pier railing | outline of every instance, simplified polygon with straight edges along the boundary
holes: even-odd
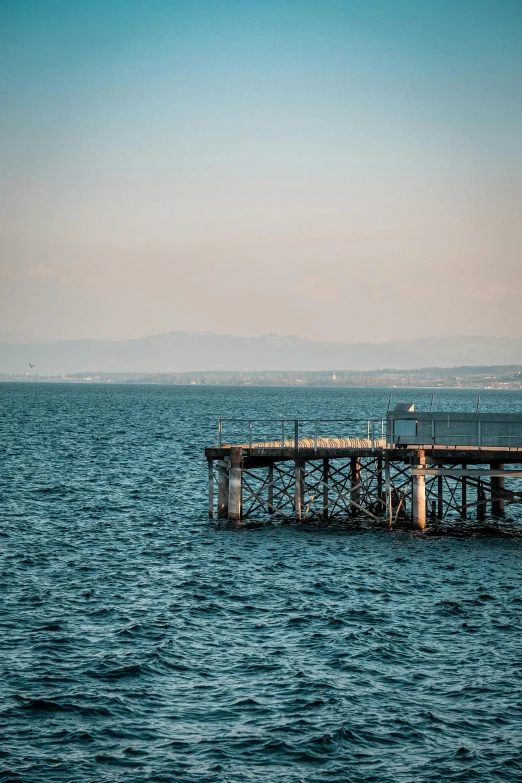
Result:
[[[349,447],[375,448],[384,444],[386,423],[384,418],[312,419],[253,419],[220,417],[218,421],[218,448],[229,445],[240,445],[251,450],[258,448],[284,448],[298,451],[305,448],[309,449]]]
[[[514,414],[443,412],[400,411],[389,414],[387,418],[387,446],[398,445],[444,447],[468,447],[480,450],[491,448],[511,450],[522,448],[522,414]]]

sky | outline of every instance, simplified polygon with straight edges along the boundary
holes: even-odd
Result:
[[[0,340],[25,341],[90,338],[119,339],[176,330],[251,335],[272,333],[346,342],[454,335],[522,336],[522,2],[516,0],[84,0],[3,0],[0,6]]]

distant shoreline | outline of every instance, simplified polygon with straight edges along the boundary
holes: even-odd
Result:
[[[16,374],[0,373],[0,383],[39,384],[111,385],[147,385],[187,387],[281,388],[380,389],[422,389],[436,391],[441,389],[470,390],[522,390],[522,365],[499,366],[430,368],[416,370],[340,371],[327,372],[323,371],[287,371],[227,372],[223,371],[171,373],[124,373],[88,372],[58,375]]]

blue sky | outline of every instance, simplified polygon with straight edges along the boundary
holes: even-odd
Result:
[[[336,340],[380,340],[418,335],[463,334],[520,335],[522,295],[520,204],[522,177],[522,3],[505,0],[401,1],[247,2],[153,2],[3,1],[0,12],[0,85],[3,109],[0,125],[1,338],[18,340],[87,337],[128,337],[174,329],[255,334],[273,332]]]

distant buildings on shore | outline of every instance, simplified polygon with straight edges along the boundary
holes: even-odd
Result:
[[[334,372],[289,371],[229,372],[143,373],[99,373],[93,372],[58,375],[22,374],[0,374],[0,382],[105,384],[109,383],[208,386],[278,386],[353,387],[372,387],[395,388],[404,387],[522,389],[522,365],[517,365],[503,366],[436,368],[402,371],[393,369],[361,372],[338,371]]]

